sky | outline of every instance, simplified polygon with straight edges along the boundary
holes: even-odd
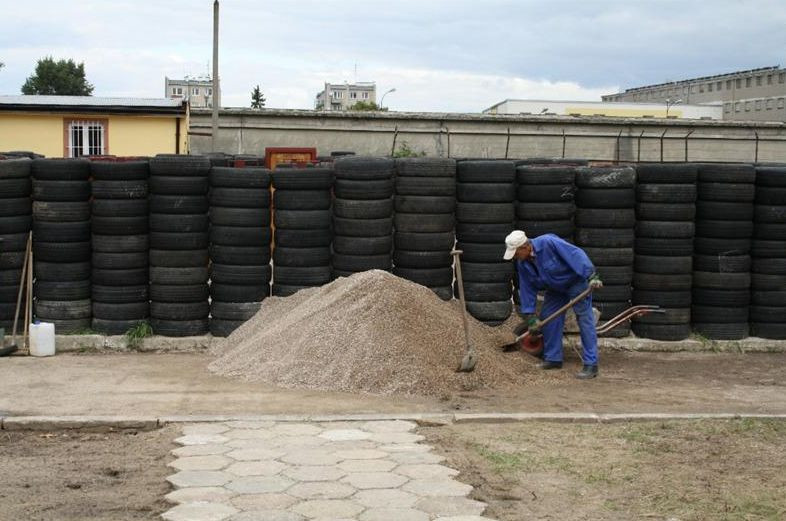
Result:
[[[375,81],[379,95],[395,87],[383,100],[391,111],[478,112],[507,98],[600,101],[600,96],[643,85],[775,65],[786,65],[786,0],[383,0],[221,0],[220,45],[219,61],[223,106],[249,107],[252,88],[259,84],[269,107],[310,109],[325,82]],[[3,23],[0,39],[0,94],[19,94],[22,83],[34,72],[36,61],[46,56],[83,62],[95,96],[164,97],[164,78],[203,75],[212,71],[212,0],[82,0],[75,2],[40,0],[0,0]]]

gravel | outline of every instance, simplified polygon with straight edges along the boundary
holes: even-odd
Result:
[[[512,340],[511,324],[491,328],[469,317],[470,339],[478,354],[476,370],[470,373],[457,373],[456,369],[466,350],[459,302],[443,302],[431,290],[383,271],[371,270],[340,279],[321,287],[302,290],[291,297],[273,297],[265,300],[259,312],[215,348],[216,359],[208,366],[213,373],[290,388],[382,394],[442,395],[465,390],[505,388],[555,378],[538,371],[532,359],[520,353],[503,353],[500,347]]]

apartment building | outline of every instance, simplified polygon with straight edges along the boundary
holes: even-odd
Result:
[[[315,104],[315,110],[335,111],[346,110],[351,106],[360,101],[376,103],[376,87],[375,82],[363,82],[336,84],[326,83],[323,90],[316,95]]]
[[[187,100],[191,108],[212,108],[213,98],[213,87],[211,78],[209,76],[193,77],[186,76],[184,79],[170,79],[165,77],[165,98]]]
[[[786,121],[786,70],[778,66],[767,67],[664,83],[627,89],[623,92],[602,96],[603,102],[665,103],[667,99],[672,103],[677,100],[686,104],[722,104],[724,120],[776,121]]]

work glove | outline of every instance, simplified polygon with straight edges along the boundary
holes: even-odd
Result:
[[[526,320],[527,326],[527,330],[531,336],[534,336],[540,334],[539,324],[539,320],[535,314],[530,314]]]
[[[602,288],[603,287],[603,283],[602,281],[597,273],[593,273],[589,279],[588,280],[589,285],[593,290]]]
[[[517,335],[521,335],[526,331],[533,335],[533,331],[538,331],[537,328],[538,319],[536,313],[529,313],[523,316],[523,320],[514,328],[514,333]]]

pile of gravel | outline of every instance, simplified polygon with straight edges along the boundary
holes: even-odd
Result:
[[[219,357],[208,366],[216,374],[273,384],[280,387],[385,394],[414,394],[439,395],[468,389],[505,388],[548,378],[519,353],[503,353],[499,347],[512,340],[510,328],[490,328],[470,318],[470,335],[478,354],[478,365],[473,373],[455,373],[465,348],[460,309],[457,302],[443,302],[430,289],[379,270],[371,270],[340,279],[321,287],[303,290],[290,297],[266,299],[256,316],[237,329],[214,351]]]

